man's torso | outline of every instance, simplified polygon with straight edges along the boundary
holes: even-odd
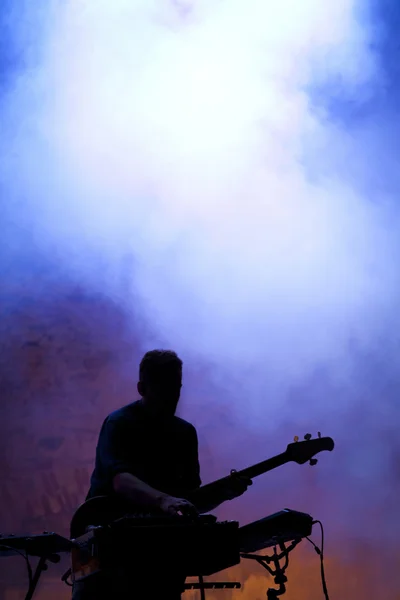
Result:
[[[111,414],[106,420],[111,420],[118,429],[122,444],[126,449],[125,456],[131,473],[154,488],[162,492],[177,496],[185,494],[200,485],[200,479],[198,473],[197,438],[195,430],[192,425],[176,416],[164,422],[159,422],[149,416],[139,400]],[[91,480],[91,486],[87,497],[113,494],[112,485],[104,456],[108,449],[98,449],[95,468]]]

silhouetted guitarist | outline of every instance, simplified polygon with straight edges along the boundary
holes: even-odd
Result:
[[[149,512],[153,509],[171,515],[209,512],[225,501],[240,496],[252,481],[231,477],[225,487],[218,490],[218,497],[196,497],[196,490],[201,486],[197,432],[193,425],[175,415],[182,386],[182,360],[172,351],[154,350],[145,354],[140,364],[138,389],[141,399],[110,414],[103,423],[97,446],[95,468],[91,478],[91,485],[87,498],[98,496],[119,496],[128,499],[139,512]],[[186,575],[181,572],[178,564],[168,563],[168,557],[164,557],[155,564],[122,565],[117,569],[96,574],[75,584],[73,590],[73,600],[104,600],[124,598],[134,600],[180,600]]]

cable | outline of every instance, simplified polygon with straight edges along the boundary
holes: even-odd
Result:
[[[28,556],[28,554],[10,546],[0,544],[0,549],[2,548],[7,550],[11,550],[13,553],[17,553],[19,555],[25,560],[27,568],[28,575],[29,587],[31,587],[33,579],[33,574],[31,565]]]
[[[73,587],[73,583],[72,583],[68,581],[71,576],[72,572],[72,570],[70,567],[63,575],[61,578],[61,581],[64,582],[67,586],[72,587]]]
[[[319,524],[321,531],[321,550],[309,537],[305,537],[313,546],[316,552],[320,557],[321,580],[323,592],[324,594],[325,600],[329,600],[329,597],[326,582],[324,566],[324,531],[323,526],[321,521],[316,520],[311,524]]]

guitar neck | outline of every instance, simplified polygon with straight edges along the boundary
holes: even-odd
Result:
[[[283,465],[291,460],[287,456],[286,451],[280,454],[239,471],[235,472],[235,475],[247,478],[252,479]],[[201,487],[200,490],[211,490],[217,488],[229,479],[230,476],[227,476]]]
[[[251,466],[242,470],[237,473],[238,475],[252,479],[283,465],[289,461],[287,457],[287,453],[284,452],[271,458]]]

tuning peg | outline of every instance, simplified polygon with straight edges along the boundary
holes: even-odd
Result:
[[[298,442],[299,441],[299,437],[297,436],[298,435],[294,436],[294,442]]]
[[[321,438],[321,432],[318,432],[318,438]]]
[[[312,438],[312,434],[308,433],[304,436],[304,438],[307,442],[308,441]]]
[[[318,462],[318,460],[313,458],[309,460],[311,461],[309,462],[310,466],[315,466]]]

